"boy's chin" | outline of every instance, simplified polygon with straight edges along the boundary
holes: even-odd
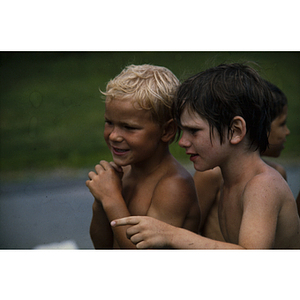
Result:
[[[197,171],[202,172],[214,169],[216,166],[210,167],[199,166],[198,164],[198,166],[194,164],[194,169]]]
[[[196,166],[194,163],[194,169],[197,171],[202,172],[208,170],[202,167]]]
[[[121,167],[125,167],[131,164],[129,163],[124,161],[117,158],[114,158],[113,156],[113,162],[117,165]]]

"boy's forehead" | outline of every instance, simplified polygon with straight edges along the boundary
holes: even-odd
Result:
[[[151,119],[152,121],[152,116],[150,111],[142,108],[134,101],[131,101],[133,100],[127,98],[123,99],[115,98],[105,102],[105,116],[120,118],[124,119],[125,118],[131,118],[132,120],[142,118],[146,120]]]
[[[204,123],[208,123],[208,121],[202,117],[196,112],[191,110],[192,109],[185,108],[184,109],[180,117],[180,122],[183,127],[191,127],[197,125],[201,125]]]
[[[135,105],[133,100],[129,98],[112,98],[107,101],[105,101],[105,108],[108,109],[106,108],[118,107],[122,107],[123,110],[129,110],[136,109]]]
[[[133,108],[137,110],[143,110],[138,101],[133,97],[128,96],[126,97],[117,97],[106,99],[105,103],[105,107],[107,104],[120,105],[118,104],[125,106],[129,108]]]
[[[110,96],[111,97],[106,97],[106,99],[105,103],[107,104],[108,103],[117,102],[121,103],[119,102],[133,102],[133,99],[129,97],[125,97],[117,96],[112,97]]]

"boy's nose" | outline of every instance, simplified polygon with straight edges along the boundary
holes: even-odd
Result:
[[[185,133],[183,133],[181,138],[180,139],[178,143],[180,147],[185,148],[191,147],[190,146],[191,144],[187,139],[185,135]]]
[[[116,128],[115,128],[110,132],[109,136],[109,138],[111,141],[118,142],[122,142],[123,138],[120,133],[118,129]]]
[[[288,127],[286,125],[286,134],[287,136],[290,135],[290,131]]]

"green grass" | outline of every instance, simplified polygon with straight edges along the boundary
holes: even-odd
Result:
[[[18,53],[10,52],[0,52],[0,67],[1,153],[0,169],[2,173],[13,171],[28,170],[47,170],[66,167],[71,168],[80,168],[91,167],[101,159],[111,159],[103,138],[103,124],[104,104],[98,88],[105,90],[106,83],[115,76],[128,64],[141,64],[146,63],[165,66],[172,70],[181,81],[200,71],[223,62],[233,62],[254,61],[259,64],[258,70],[262,76],[280,87],[288,97],[289,105],[288,127],[292,130],[281,157],[299,159],[300,131],[299,113],[300,109],[300,52],[82,52],[22,52]],[[184,152],[177,144],[173,144],[171,148],[174,155],[183,162],[187,161]]]

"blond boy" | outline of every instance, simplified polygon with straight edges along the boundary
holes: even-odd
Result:
[[[172,107],[176,89],[179,84],[178,80],[171,71],[163,67],[149,65],[131,66],[126,68],[115,78],[108,83],[106,90],[104,138],[113,156],[113,164],[102,160],[95,168],[95,172],[90,172],[86,184],[95,198],[93,206],[93,216],[90,228],[90,234],[95,248],[136,248],[126,236],[126,227],[110,228],[110,222],[117,218],[138,215],[152,217],[175,226],[197,232],[199,224],[199,210],[196,193],[192,177],[176,160],[170,153],[169,145],[174,139],[177,131],[177,127],[172,116]]]

